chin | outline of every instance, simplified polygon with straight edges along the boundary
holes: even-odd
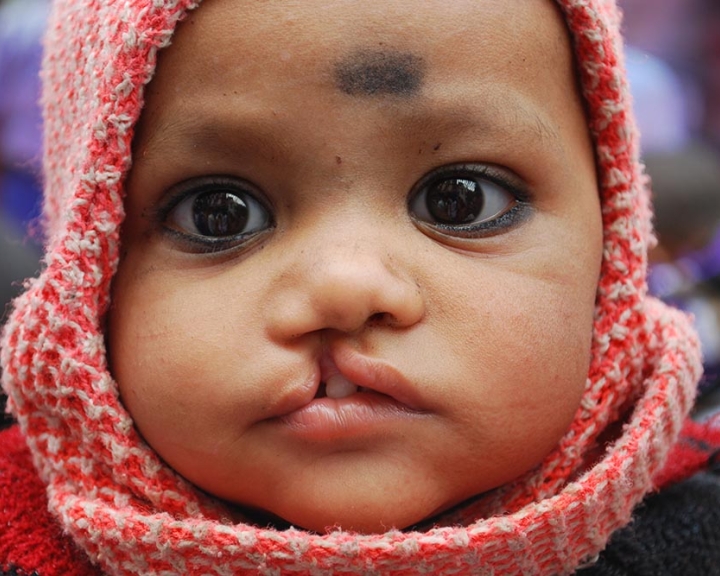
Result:
[[[385,492],[395,501],[378,500],[377,494],[363,497],[353,492],[343,494],[341,498],[334,499],[326,497],[317,502],[311,497],[298,495],[289,502],[276,502],[263,513],[254,513],[250,516],[259,525],[271,525],[281,529],[292,526],[320,534],[324,534],[339,530],[364,534],[380,534],[392,530],[402,530],[415,525],[439,512],[437,505],[419,506],[424,500],[419,497],[410,498],[400,496],[397,489],[391,492]]]
[[[301,462],[299,466],[289,458],[283,459],[284,467],[282,474],[266,474],[267,467],[258,468],[261,473],[250,482],[235,483],[231,482],[221,487],[219,483],[199,485],[203,490],[236,507],[238,522],[249,521],[258,526],[269,526],[282,530],[292,526],[320,534],[341,530],[365,534],[379,534],[394,530],[406,530],[435,517],[442,512],[482,491],[483,486],[450,478],[436,472],[440,467],[428,466],[427,461],[368,451],[356,450]]]
[[[364,534],[381,534],[393,530],[402,530],[417,523],[422,520],[425,516],[414,517],[411,521],[407,514],[385,516],[369,514],[365,511],[344,511],[340,515],[322,513],[300,518],[295,522],[290,522],[291,525],[300,528],[320,534],[325,534],[339,530]]]

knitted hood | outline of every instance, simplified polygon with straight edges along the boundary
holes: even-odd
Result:
[[[421,573],[568,574],[603,549],[611,533],[629,521],[633,507],[649,492],[692,404],[701,363],[687,318],[645,295],[646,253],[652,238],[648,192],[638,157],[638,143],[622,61],[618,11],[612,0],[557,0],[571,33],[597,159],[604,228],[604,252],[595,316],[592,359],[584,397],[569,431],[539,467],[515,481],[448,514],[428,530],[361,535],[341,531],[319,535],[295,529],[280,531],[229,522],[221,506],[171,471],[142,440],[119,399],[118,389],[108,370],[103,331],[113,275],[118,263],[120,227],[123,219],[123,182],[130,166],[132,133],[141,111],[144,88],[153,75],[158,51],[169,43],[178,21],[199,2],[192,0],[56,0],[51,18],[43,73],[44,87],[47,253],[44,269],[18,300],[4,331],[2,348],[3,384],[48,492],[50,509],[91,559],[109,574],[264,574],[295,573],[416,574]],[[606,446],[602,434],[619,421],[625,423],[614,441]]]

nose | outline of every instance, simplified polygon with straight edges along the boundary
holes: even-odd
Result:
[[[297,252],[278,283],[276,297],[269,308],[269,330],[274,338],[291,339],[316,331],[327,329],[348,333],[358,332],[369,325],[406,328],[420,321],[425,313],[424,295],[405,265],[401,265],[379,242],[364,243],[357,239],[349,243],[328,238]]]

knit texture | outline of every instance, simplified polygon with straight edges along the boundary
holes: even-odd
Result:
[[[109,574],[317,574],[333,572],[351,574],[567,574],[603,549],[611,534],[629,521],[634,506],[652,489],[652,477],[661,469],[692,403],[700,369],[699,350],[686,317],[645,296],[646,251],[652,239],[649,204],[621,56],[618,11],[611,0],[557,0],[571,32],[597,160],[605,237],[602,269],[595,314],[592,360],[583,400],[568,433],[542,464],[521,478],[450,513],[428,530],[365,535],[342,532],[318,535],[295,529],[277,531],[229,522],[222,506],[174,474],[140,438],[108,371],[102,327],[119,252],[119,232],[123,217],[123,180],[130,166],[133,129],[142,108],[143,90],[153,75],[158,50],[167,45],[178,20],[199,3],[187,0],[57,0],[52,13],[43,70],[46,137],[44,160],[48,249],[44,269],[18,300],[2,335],[3,384],[48,494],[50,510],[90,558]],[[620,435],[606,446],[607,431],[621,421]],[[588,459],[598,453],[600,458],[587,470]]]
[[[667,463],[661,472],[655,476],[654,483],[660,492],[649,497],[637,508],[630,524],[612,535],[609,545],[592,566],[577,572],[577,576],[683,576],[693,574],[708,576],[720,576],[720,415],[702,424],[687,420],[683,428],[679,442],[673,447]]]
[[[34,574],[45,576],[91,576],[99,574],[89,562],[85,554],[75,546],[63,533],[55,518],[48,512],[45,488],[34,470],[28,450],[18,429],[12,428],[0,433],[0,507],[0,576],[9,575],[27,576]]]

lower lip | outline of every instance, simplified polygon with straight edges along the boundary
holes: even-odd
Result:
[[[386,395],[372,392],[359,392],[344,398],[336,399],[327,397],[315,399],[301,408],[279,418],[278,421],[295,435],[308,440],[319,441],[326,441],[363,436],[368,434],[381,432],[385,425],[419,417],[422,413],[411,409]]]

